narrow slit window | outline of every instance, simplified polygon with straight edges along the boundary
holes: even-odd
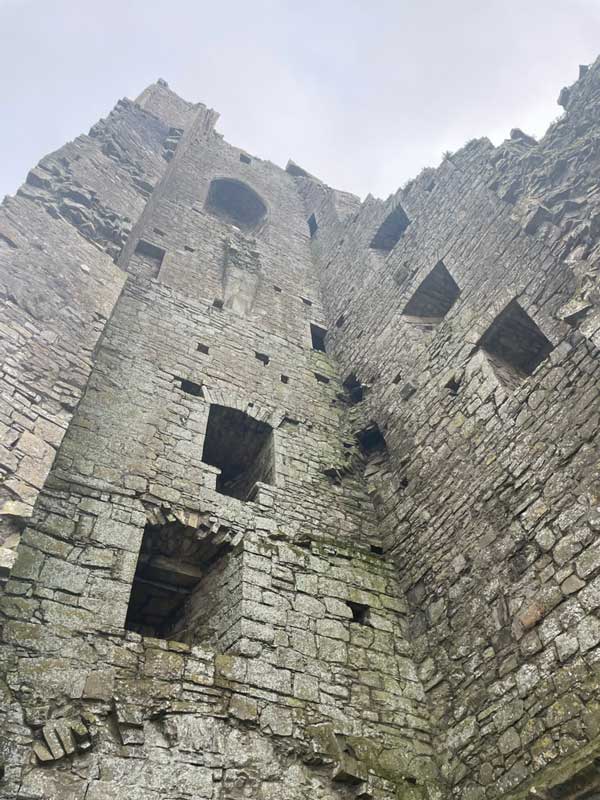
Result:
[[[312,346],[314,350],[325,353],[326,351],[325,341],[327,330],[311,322],[310,327]]]
[[[552,344],[529,315],[524,310],[514,299],[496,318],[479,341],[479,346],[486,355],[499,381],[509,388],[514,388],[535,370],[554,348]]]
[[[257,481],[272,485],[274,469],[273,433],[271,426],[264,422],[256,420],[240,410],[218,405],[211,405],[207,425],[202,461],[221,470],[216,486],[219,493],[246,501],[253,495]]]
[[[336,321],[336,327],[339,328],[343,327],[344,323],[345,323],[345,319],[344,315],[341,315]]]
[[[399,204],[386,218],[377,231],[370,244],[370,248],[386,253],[392,250],[398,242],[411,222],[402,207]]]
[[[312,238],[316,235],[318,228],[318,224],[316,218],[314,214],[313,214],[308,218],[307,222],[309,229],[310,237]]]
[[[402,314],[406,321],[417,324],[434,326],[440,323],[450,310],[460,295],[460,289],[441,260],[436,265],[420,284],[404,308]]]

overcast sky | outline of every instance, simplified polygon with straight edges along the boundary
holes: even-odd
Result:
[[[0,0],[0,97],[3,105],[0,132],[0,196],[14,192],[32,166],[44,155],[88,129],[123,96],[135,98],[145,86],[162,76],[185,99],[204,102],[221,113],[218,128],[230,142],[284,167],[289,157],[336,188],[385,197],[426,165],[438,165],[442,151],[457,149],[470,138],[486,135],[497,145],[516,126],[538,137],[561,110],[555,103],[561,87],[577,78],[579,63],[591,63],[600,53],[600,0],[245,0],[159,0]]]

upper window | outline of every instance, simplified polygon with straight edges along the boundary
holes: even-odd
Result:
[[[377,231],[370,244],[370,248],[385,252],[391,251],[397,243],[410,223],[409,218],[399,204],[386,218]]]
[[[218,492],[244,501],[252,499],[256,482],[272,484],[274,455],[273,446],[273,432],[271,426],[265,422],[259,421],[239,410],[214,404],[210,406],[202,459],[203,462],[219,468],[221,472],[217,480],[216,488]]]
[[[211,181],[206,204],[207,209],[229,222],[241,228],[250,229],[257,227],[265,218],[267,211],[265,204],[258,194],[246,184],[238,180],[226,178],[221,178]]]
[[[552,344],[535,323],[514,299],[495,319],[479,341],[479,345],[486,354],[498,379],[509,388],[514,388],[537,368],[554,348]]]
[[[418,287],[404,308],[402,314],[410,319],[408,321],[437,324],[444,318],[460,295],[460,289],[441,260],[425,278]]]

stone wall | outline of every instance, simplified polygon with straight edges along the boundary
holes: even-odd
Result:
[[[161,80],[34,170],[19,195],[2,206],[0,255],[11,259],[6,271],[5,514],[17,515],[9,544],[18,555],[0,603],[3,623],[0,798],[166,798],[321,798],[584,798],[598,783],[600,596],[598,452],[599,393],[596,310],[596,136],[600,67],[594,64],[561,99],[567,111],[539,144],[518,130],[500,148],[475,140],[383,202],[332,190],[291,161],[285,171],[228,144],[214,129],[216,113],[180,99]],[[245,428],[207,434],[211,407],[229,410],[228,425]],[[311,339],[311,325],[327,329],[325,353]],[[252,431],[269,431],[268,444],[252,449]]]

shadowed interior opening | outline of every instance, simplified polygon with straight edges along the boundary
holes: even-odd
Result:
[[[386,218],[377,231],[370,244],[370,248],[386,252],[391,251],[397,243],[411,222],[402,207],[399,204]]]
[[[216,490],[222,494],[246,501],[252,497],[256,482],[273,484],[273,432],[271,426],[251,417],[240,410],[214,404],[210,408],[202,458],[203,462],[219,468],[221,472],[217,479]]]
[[[200,605],[196,599],[202,592],[203,580],[208,573],[218,569],[218,563],[231,547],[223,541],[223,536],[212,535],[211,531],[189,527],[176,520],[171,520],[163,524],[146,524],[143,536],[129,601],[125,624],[126,629],[146,636],[192,643],[202,638],[198,611],[191,614],[192,605]]]
[[[227,221],[241,228],[253,228],[259,225],[266,216],[267,210],[263,201],[257,193],[246,184],[237,180],[226,178],[222,178],[211,181],[206,205],[208,210]]]
[[[479,341],[479,346],[486,354],[499,380],[509,387],[514,387],[532,373],[554,348],[552,344],[536,324],[514,299],[496,318]]]
[[[460,289],[442,261],[439,261],[418,287],[404,308],[402,314],[409,321],[437,324],[445,317],[460,295]]]

